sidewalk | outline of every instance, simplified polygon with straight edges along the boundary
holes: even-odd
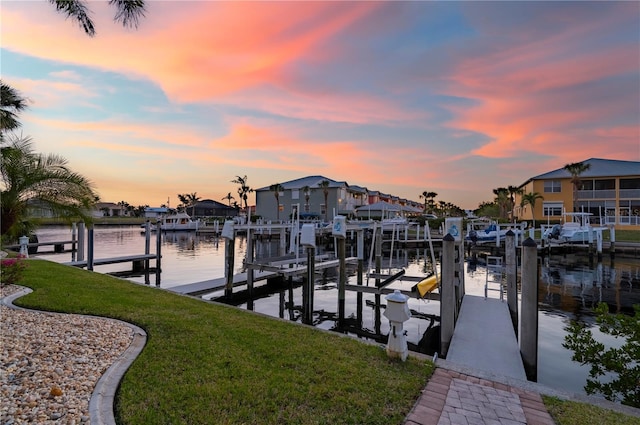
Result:
[[[405,420],[404,425],[479,425],[483,424],[498,425],[516,425],[520,424],[537,425],[551,425],[555,424],[543,403],[540,394],[505,384],[475,377],[451,370],[438,367],[429,381],[422,394]]]

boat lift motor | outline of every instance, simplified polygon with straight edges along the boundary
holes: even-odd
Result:
[[[406,334],[403,328],[403,323],[411,318],[411,313],[409,309],[407,301],[409,297],[403,294],[397,289],[391,294],[386,296],[387,304],[384,314],[388,319],[390,324],[390,329],[386,351],[389,357],[395,358],[399,358],[404,362],[408,355],[408,347],[406,339]]]

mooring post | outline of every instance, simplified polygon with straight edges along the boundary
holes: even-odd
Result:
[[[83,222],[79,222],[78,225],[78,247],[76,259],[78,261],[83,261],[84,259],[85,245],[85,223]]]
[[[225,297],[230,298],[233,294],[233,279],[234,263],[235,237],[234,222],[231,220],[227,220],[224,224],[222,232],[222,236],[225,240]]]
[[[614,225],[610,225],[609,227],[610,233],[609,231],[610,239],[610,247],[609,249],[610,253],[610,257],[613,259],[615,256],[615,244],[616,240],[615,229]]]
[[[315,274],[315,248],[312,246],[307,246],[307,277],[305,287],[306,285],[306,303],[304,303],[304,323],[309,324],[313,323],[314,288]]]
[[[357,256],[358,260],[357,269],[357,285],[361,286],[363,285],[364,263],[365,258],[364,257],[365,254],[364,249],[364,230],[360,228],[357,232]],[[356,315],[361,327],[362,324],[363,314],[363,296],[362,292],[358,291],[356,295],[357,301],[357,307]]]
[[[279,246],[280,250],[279,255],[283,255],[286,253],[287,247],[287,236],[286,229],[283,225],[280,229],[280,233]]]
[[[161,256],[162,236],[162,232],[159,225],[157,225],[156,234],[156,263],[155,282],[156,286],[160,288],[161,278]]]
[[[376,232],[375,237],[375,272],[377,276],[381,273],[382,251],[382,231],[381,227],[375,229]],[[375,319],[375,332],[379,334],[381,327],[381,296],[378,292],[374,295],[375,301],[375,309],[374,313]],[[376,276],[375,283],[376,287],[379,287],[380,283],[380,278]]]
[[[446,357],[453,335],[455,324],[455,316],[456,304],[454,287],[455,283],[455,238],[448,232],[443,239],[440,294],[441,298],[440,304],[441,330],[440,357]]]
[[[515,234],[511,229],[506,233],[505,246],[505,256],[507,295],[507,302],[515,334],[518,335],[518,299],[517,276],[516,248],[515,241]]]
[[[89,270],[93,271],[94,267],[94,228],[93,224],[90,224],[88,228],[88,241],[87,239],[88,244],[87,265],[87,270]]]
[[[596,237],[597,262],[601,262],[602,261],[603,249],[603,235],[602,230],[597,230]]]
[[[254,258],[254,241],[252,229],[248,225],[246,234],[247,242],[247,248],[245,260],[246,264],[248,265],[247,270],[247,280],[248,298],[247,307],[249,311],[254,309],[253,297],[254,283],[254,269],[250,266],[253,262]]]
[[[76,261],[77,240],[77,225],[74,221],[74,223],[72,223],[72,242],[71,246],[72,250],[72,256],[71,261]]]
[[[146,219],[145,226],[145,255],[150,255],[151,236],[150,225],[150,221]],[[145,258],[144,263],[145,284],[149,284],[149,265],[150,261],[149,258]]]
[[[520,329],[520,349],[524,367],[528,379],[532,381],[537,381],[537,362],[538,340],[538,277],[537,248],[535,243],[530,237],[522,243],[522,307]]]

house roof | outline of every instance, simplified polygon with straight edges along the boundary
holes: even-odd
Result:
[[[234,208],[227,205],[217,201],[209,199],[205,199],[195,203],[195,207],[212,207],[212,206],[218,209],[225,208],[229,208],[233,209]]]
[[[625,176],[640,176],[640,162],[636,161],[628,161],[594,158],[582,161],[583,164],[589,165],[589,169],[579,175],[582,178],[608,177]],[[560,178],[570,178],[571,174],[563,168],[562,168],[530,178],[534,180]]]
[[[285,190],[298,189],[308,186],[312,189],[316,189],[319,188],[319,183],[325,180],[329,181],[329,187],[332,188],[343,187],[348,186],[346,182],[339,182],[323,176],[315,175],[317,176],[309,176],[293,180],[286,182],[279,183]],[[269,185],[264,187],[256,190],[257,191],[267,191],[271,190]]]

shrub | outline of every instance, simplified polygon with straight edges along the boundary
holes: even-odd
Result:
[[[0,285],[3,286],[11,284],[16,284],[20,282],[22,278],[23,272],[26,267],[26,263],[20,256],[16,258],[7,258],[1,260],[0,269]]]

